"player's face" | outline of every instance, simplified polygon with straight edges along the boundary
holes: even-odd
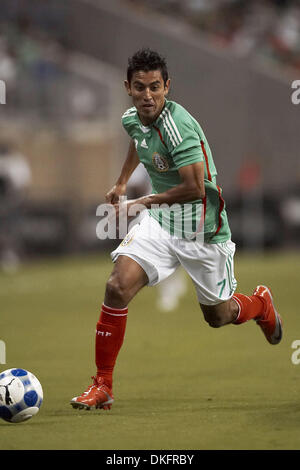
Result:
[[[164,106],[165,98],[168,93],[170,84],[170,79],[164,84],[160,69],[152,71],[140,71],[134,72],[130,83],[125,80],[125,86],[130,97],[132,97],[133,103],[137,110],[141,121],[144,125],[148,125],[155,121],[161,112]]]

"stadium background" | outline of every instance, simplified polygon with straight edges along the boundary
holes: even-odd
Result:
[[[75,323],[86,308],[91,316],[82,338],[89,346],[85,360],[91,360],[93,321],[97,321],[93,299],[101,303],[105,279],[110,270],[108,251],[117,243],[96,238],[96,209],[114,182],[126,153],[128,141],[120,122],[121,115],[131,104],[123,89],[127,58],[140,47],[147,46],[156,49],[166,56],[172,81],[171,98],[185,106],[200,122],[210,143],[219,174],[218,183],[223,189],[234,239],[241,255],[240,262],[241,285],[248,291],[256,280],[254,274],[261,272],[278,287],[284,285],[282,296],[288,294],[290,309],[295,305],[298,275],[300,219],[299,107],[291,102],[292,82],[300,77],[300,7],[297,1],[171,0],[68,0],[64,1],[2,0],[0,22],[0,79],[6,83],[6,104],[0,105],[0,264],[2,317],[0,337],[7,345],[7,367],[26,367],[42,377],[42,384],[48,384],[42,360],[50,360],[54,376],[57,363],[48,356],[60,349],[57,344],[43,350],[45,354],[36,364],[29,350],[23,351],[21,333],[17,333],[18,349],[13,344],[15,331],[12,319],[25,310],[34,327],[17,318],[27,333],[36,332],[32,349],[38,356],[45,332],[46,312],[52,317],[48,321],[61,332],[58,336],[64,342],[64,333],[76,307]],[[280,367],[289,364],[290,346],[299,326],[295,316],[290,340]],[[65,368],[59,366],[59,374],[64,374],[75,366],[68,351]],[[138,317],[132,314],[138,323],[132,325],[132,343],[143,327]],[[134,448],[133,441],[120,439],[119,448]],[[217,448],[223,444],[212,439],[203,444],[207,448]],[[65,401],[69,395],[78,384],[75,379],[66,391]],[[205,334],[216,347],[215,333],[205,330]],[[50,439],[50,443],[38,444],[39,448],[62,445]],[[20,439],[15,448],[30,448],[30,444]],[[186,442],[178,437],[174,448],[185,448]],[[285,448],[297,446],[298,441],[286,439]],[[165,440],[160,440],[162,448],[172,448],[172,442]],[[55,309],[67,318],[65,326],[61,317],[52,316]],[[144,304],[142,296],[133,306],[134,311]],[[45,314],[40,331],[38,309]],[[265,443],[268,448],[276,447],[276,438]],[[137,448],[147,448],[149,441],[137,444]],[[70,296],[74,299],[74,308],[67,304]],[[226,342],[228,333],[217,333]],[[224,446],[234,446],[237,442],[229,440]],[[151,292],[143,294],[151,304]],[[255,448],[260,445],[254,440],[250,445]],[[135,357],[134,350],[129,350],[129,356]],[[153,348],[163,348],[159,341]],[[141,364],[138,374],[144,375]],[[82,381],[87,374],[82,370]]]

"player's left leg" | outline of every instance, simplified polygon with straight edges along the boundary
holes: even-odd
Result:
[[[253,318],[256,322],[263,332],[267,340],[271,344],[278,344],[282,338],[282,320],[275,308],[271,291],[269,288],[263,285],[260,285],[256,287],[252,296],[248,296],[239,293],[235,293],[232,299],[238,304],[239,310],[237,318],[234,322],[234,324],[241,324]]]
[[[235,293],[232,298],[216,305],[206,305],[200,304],[205,319],[212,327],[217,328],[231,323],[237,325],[241,324],[253,319],[262,330],[267,340],[271,344],[278,344],[282,338],[282,321],[280,316],[277,312],[274,305],[272,295],[270,289],[265,286],[261,285],[255,289],[253,295],[249,296],[239,293]]]
[[[261,296],[256,294],[251,296],[243,295],[245,294],[235,293],[230,299],[213,305],[199,304],[204,315],[205,320],[213,327],[216,328],[232,323],[236,324],[240,324],[252,319],[259,319],[264,315],[265,307],[265,302]]]
[[[282,337],[282,326],[281,319],[274,306],[271,292],[266,286],[258,286],[252,295],[248,296],[240,293],[235,293],[237,283],[234,276],[234,266],[233,259],[235,251],[235,244],[230,241],[218,244],[182,242],[180,248],[177,248],[177,254],[182,265],[194,282],[199,302],[205,319],[212,327],[217,328],[229,324],[240,324],[249,320],[254,319],[260,327],[269,343],[278,344]]]
[[[234,322],[237,318],[239,313],[239,309],[237,303],[232,299],[227,300],[215,305],[209,305],[199,304],[203,313],[204,318],[209,325],[214,328],[218,328]]]

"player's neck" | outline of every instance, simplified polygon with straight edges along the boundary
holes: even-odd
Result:
[[[152,125],[158,118],[162,112],[165,107],[166,103],[166,99],[163,105],[156,115],[153,117],[148,119],[145,117],[140,116],[138,112],[139,119],[142,125],[146,127],[148,127]]]
[[[144,127],[148,127],[155,122],[158,116],[150,120],[149,118],[149,120],[144,118],[139,115],[138,114],[139,118],[139,119],[141,123]]]

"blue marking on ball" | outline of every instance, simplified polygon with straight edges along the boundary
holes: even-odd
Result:
[[[31,407],[35,405],[38,399],[38,394],[33,390],[29,391],[24,394],[24,401],[27,406]]]
[[[23,369],[12,369],[11,372],[12,375],[17,376],[23,376],[27,375],[27,371]]]
[[[10,421],[12,417],[12,414],[9,409],[4,406],[0,406],[0,417],[6,421]]]

